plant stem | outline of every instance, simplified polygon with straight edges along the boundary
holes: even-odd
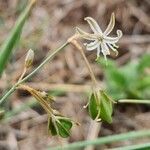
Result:
[[[11,32],[7,39],[5,40],[0,49],[0,78],[6,66],[6,64],[7,64],[13,50],[17,42],[20,38],[22,31],[24,25],[29,15],[32,8],[36,1],[37,0],[30,0],[28,5],[27,6],[20,15],[11,31]]]
[[[18,82],[21,81],[25,74],[27,70],[27,69],[28,68],[24,67],[23,71],[18,81]]]
[[[144,100],[130,99],[122,99],[117,101],[120,103],[132,103],[145,104],[150,104],[150,100]]]
[[[2,97],[0,100],[0,106],[8,97],[8,96],[12,94],[15,90],[18,85],[24,82],[34,75],[37,71],[38,71],[50,60],[59,52],[69,44],[68,40],[67,42],[66,42],[60,47],[52,52],[39,66],[28,75],[18,82],[13,86],[12,87],[8,92],[5,92],[7,93],[3,96]]]
[[[54,111],[52,109],[44,99],[41,94],[41,93],[34,89],[26,85],[21,84],[21,86],[20,84],[18,88],[20,89],[27,90],[32,96],[36,98],[36,99],[41,105],[49,115]]]
[[[150,143],[146,143],[142,144],[144,143],[140,144],[132,145],[121,147],[119,147],[111,149],[112,150],[148,150],[150,147]]]
[[[134,131],[126,133],[116,134],[118,135],[112,135],[104,137],[99,138],[94,140],[90,140],[77,142],[70,144],[62,146],[54,147],[55,148],[50,148],[47,150],[67,150],[78,149],[86,146],[93,145],[99,145],[115,142],[126,140],[128,140],[136,138],[149,137],[150,137],[150,130],[144,130],[142,131]]]
[[[19,84],[23,83],[25,81],[31,77],[39,70],[50,60],[60,51],[64,48],[70,43],[66,42],[62,45],[62,46],[52,52],[40,65],[32,72],[20,81]]]
[[[77,41],[73,39],[73,40],[70,41],[80,52],[84,60],[87,67],[92,80],[94,87],[97,86],[97,82],[95,76],[91,67],[88,60],[87,59],[84,53],[83,49]]]

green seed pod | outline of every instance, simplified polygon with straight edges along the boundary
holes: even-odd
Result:
[[[57,126],[59,135],[64,138],[68,138],[66,137],[70,136],[70,130],[72,127],[72,123],[70,119],[66,118],[62,118],[64,117],[61,118],[57,120],[56,121]]]
[[[90,117],[94,120],[99,121],[104,121],[108,123],[111,123],[112,121],[113,104],[113,102],[104,91],[101,90],[97,90],[91,94],[89,101],[88,108]]]
[[[113,106],[113,102],[107,95],[104,91],[100,91],[101,97],[101,103],[100,104],[101,112],[100,116],[102,120],[108,122],[108,123],[112,123],[112,118]]]
[[[98,119],[100,119],[100,111],[99,102],[100,98],[99,100],[96,95],[98,93],[92,93],[90,97],[89,102],[88,108],[89,114],[93,120]]]
[[[73,124],[71,120],[68,118],[61,116],[53,116],[53,118],[50,117],[48,121],[48,130],[53,136],[58,135],[64,138],[68,138],[66,137],[70,136],[70,131],[72,127]]]

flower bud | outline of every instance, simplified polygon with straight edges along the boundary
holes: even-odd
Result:
[[[28,68],[32,65],[34,58],[34,51],[32,49],[28,49],[30,50],[28,51],[25,59],[25,67]]]

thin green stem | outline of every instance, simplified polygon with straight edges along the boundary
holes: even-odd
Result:
[[[99,145],[115,142],[126,140],[134,139],[135,138],[150,137],[150,130],[144,130],[142,131],[134,131],[126,133],[116,134],[118,135],[112,135],[104,137],[99,138],[94,140],[90,140],[77,142],[70,144],[62,146],[54,147],[55,148],[50,148],[47,150],[71,150],[75,149],[79,150],[81,148],[91,145]]]
[[[150,147],[150,143],[145,143],[143,144],[129,145],[130,146],[119,147],[111,149],[109,150],[146,150],[147,149],[148,150]]]
[[[32,72],[20,81],[19,84],[23,83],[24,82],[31,77],[39,70],[49,61],[60,51],[66,47],[69,43],[67,42],[65,43],[60,47],[52,52],[39,66]]]
[[[8,92],[5,92],[7,93],[3,96],[2,97],[0,100],[0,106],[8,97],[8,96],[12,94],[15,90],[18,85],[24,82],[34,75],[37,71],[38,71],[50,60],[59,52],[69,44],[68,40],[67,42],[66,42],[60,47],[52,52],[39,66],[28,75],[18,82],[13,86],[12,87]]]
[[[117,101],[120,103],[131,103],[144,104],[150,104],[150,100],[144,100],[130,99],[122,99]]]
[[[18,82],[21,81],[25,74],[27,70],[27,69],[28,68],[24,67],[23,71],[18,81]]]

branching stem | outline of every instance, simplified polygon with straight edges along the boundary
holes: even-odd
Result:
[[[22,79],[20,80],[14,85],[12,87],[9,91],[8,90],[4,96],[2,96],[2,98],[0,100],[0,105],[13,93],[16,89],[16,87],[19,87],[17,86],[25,82],[26,81],[36,73],[38,72],[36,71],[38,71],[50,60],[59,52],[69,44],[68,40],[67,42],[66,42],[61,46],[57,49],[55,50],[45,59],[44,60],[39,66],[28,75]],[[74,37],[73,35],[72,37]]]

